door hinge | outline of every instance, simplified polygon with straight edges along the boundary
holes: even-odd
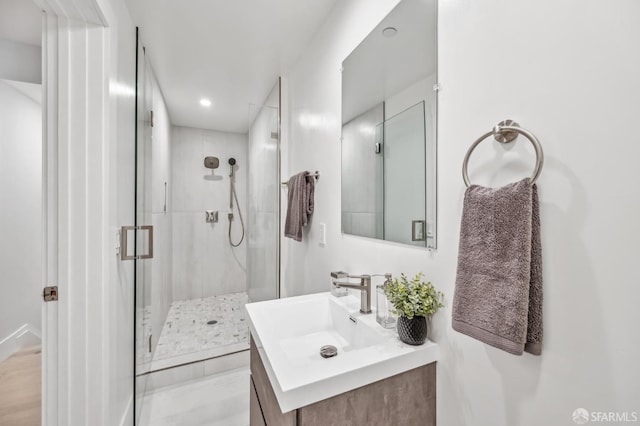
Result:
[[[43,298],[45,302],[56,301],[58,300],[58,287],[56,286],[49,286],[44,288],[43,293]]]
[[[148,352],[151,353],[152,351],[152,335],[149,335],[148,342]]]
[[[150,112],[150,127],[154,127],[154,113],[152,109]]]

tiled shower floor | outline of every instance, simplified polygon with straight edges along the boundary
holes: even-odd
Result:
[[[248,348],[249,336],[248,320],[244,305],[250,301],[246,292],[217,296],[173,302],[171,305],[155,351],[151,367],[151,371],[201,360],[243,350]],[[208,324],[209,321],[218,321],[214,324]]]

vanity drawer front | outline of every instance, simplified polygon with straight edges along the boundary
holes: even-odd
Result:
[[[250,426],[266,426],[266,425],[258,399],[256,392],[254,383],[253,378],[250,378]]]
[[[296,410],[283,414],[281,410],[261,359],[252,337],[250,344],[250,363],[251,375],[255,388],[257,399],[259,403],[266,426],[296,426]],[[256,426],[260,424],[251,422],[251,426]]]
[[[406,426],[436,426],[436,364],[432,363],[371,384],[301,408],[297,410],[298,426],[356,425],[377,426],[399,425]]]

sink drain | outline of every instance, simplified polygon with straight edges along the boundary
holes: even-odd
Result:
[[[329,358],[333,357],[337,355],[337,348],[331,345],[327,345],[320,348],[320,355],[324,358]]]
[[[209,325],[214,325],[218,323],[218,321],[216,320],[211,320],[206,323]]]

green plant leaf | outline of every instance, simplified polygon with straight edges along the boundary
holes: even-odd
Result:
[[[442,292],[437,291],[433,285],[429,282],[421,281],[424,275],[420,272],[414,278],[409,281],[404,273],[394,280],[383,285],[383,290],[386,296],[394,308],[394,312],[398,315],[405,316],[410,319],[416,316],[428,316],[435,313],[444,306],[443,301],[444,296]]]

